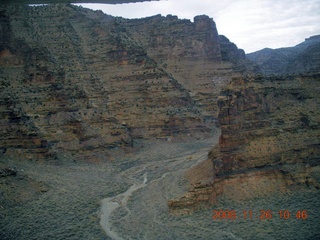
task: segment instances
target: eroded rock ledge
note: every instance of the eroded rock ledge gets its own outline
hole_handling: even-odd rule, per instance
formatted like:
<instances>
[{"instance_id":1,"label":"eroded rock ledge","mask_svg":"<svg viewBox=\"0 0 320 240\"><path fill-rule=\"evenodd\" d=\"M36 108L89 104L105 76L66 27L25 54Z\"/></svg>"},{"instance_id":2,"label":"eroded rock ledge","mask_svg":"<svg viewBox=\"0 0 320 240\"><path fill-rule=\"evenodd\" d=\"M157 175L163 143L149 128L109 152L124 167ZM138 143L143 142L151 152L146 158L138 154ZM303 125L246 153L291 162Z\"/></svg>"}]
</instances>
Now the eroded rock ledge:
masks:
<instances>
[{"instance_id":1,"label":"eroded rock ledge","mask_svg":"<svg viewBox=\"0 0 320 240\"><path fill-rule=\"evenodd\" d=\"M13 157L34 160L58 159L62 158L89 161L99 161L113 158L109 153L116 148L132 147L137 139L169 139L203 136L211 130L217 118L218 106L212 103L217 97L221 89L235 74L232 63L223 61L232 56L243 57L235 46L229 42L220 40L214 21L206 16L195 17L194 23L171 16L163 17L159 15L150 18L131 20L107 15L100 12L65 4L38 7L24 6L0 6L0 157Z\"/></svg>"},{"instance_id":2,"label":"eroded rock ledge","mask_svg":"<svg viewBox=\"0 0 320 240\"><path fill-rule=\"evenodd\" d=\"M320 119L319 104L320 74L316 73L302 75L275 77L250 76L234 78L232 82L221 93L218 103L220 111L219 118L221 133L219 144L210 151L209 158L212 162L212 172L211 179L207 177L204 182L198 181L186 195L179 199L169 201L168 205L172 213L189 213L197 209L215 202L218 195L224 193L236 200L259 196L261 193L266 194L262 189L269 191L287 191L291 185L301 184L307 187L320 188L320 166L319 162L320 150Z\"/></svg>"}]
</instances>

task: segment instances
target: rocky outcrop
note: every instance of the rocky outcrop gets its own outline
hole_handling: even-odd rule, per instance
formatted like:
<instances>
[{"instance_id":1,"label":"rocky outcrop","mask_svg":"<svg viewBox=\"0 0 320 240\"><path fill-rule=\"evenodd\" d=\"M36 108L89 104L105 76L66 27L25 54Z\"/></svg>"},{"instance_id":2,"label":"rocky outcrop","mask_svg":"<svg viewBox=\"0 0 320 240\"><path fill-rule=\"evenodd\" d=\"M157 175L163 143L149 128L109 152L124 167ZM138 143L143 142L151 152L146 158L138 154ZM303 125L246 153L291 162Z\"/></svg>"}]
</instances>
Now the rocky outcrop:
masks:
<instances>
[{"instance_id":1,"label":"rocky outcrop","mask_svg":"<svg viewBox=\"0 0 320 240\"><path fill-rule=\"evenodd\" d=\"M161 68L177 80L177 82L186 88L196 105L199 109L201 114L208 123L216 122L218 113L217 105L212 103L218 96L222 87L235 75L234 63L244 57L241 51L231 42L227 43L222 36L219 36L215 23L212 19L204 15L195 17L193 23L189 20L180 20L175 16L169 15L165 17L158 15L149 18L133 20L124 20L129 27L131 35L137 42L141 42L150 57L156 61Z\"/></svg>"},{"instance_id":2,"label":"rocky outcrop","mask_svg":"<svg viewBox=\"0 0 320 240\"><path fill-rule=\"evenodd\" d=\"M294 47L283 48L275 49L266 48L256 52L252 53L246 55L248 59L252 60L260 69L263 74L267 75L271 75L278 74L276 75L294 74L310 72L318 72L320 65L320 35L316 35L306 39L304 42L299 44Z\"/></svg>"},{"instance_id":3,"label":"rocky outcrop","mask_svg":"<svg viewBox=\"0 0 320 240\"><path fill-rule=\"evenodd\" d=\"M177 138L188 136L203 135L211 129L218 115L218 107L213 103L218 96L221 89L232 76L236 76L231 63L222 61L221 46L215 23L208 16L197 16L193 23L188 20L180 20L173 16L162 17L156 16L145 19L129 20L108 16L99 11L94 11L70 5L50 5L40 7L14 6L1 8L0 61L1 100L0 109L0 146L2 156L24 157L26 159L38 159L73 158L94 161L108 158L109 149L133 146L134 139Z\"/></svg>"},{"instance_id":4,"label":"rocky outcrop","mask_svg":"<svg viewBox=\"0 0 320 240\"><path fill-rule=\"evenodd\" d=\"M169 201L168 205L172 213L189 213L203 206L212 204L221 193L226 194L233 199L247 199L258 196L262 193L267 194L260 189L265 189L269 192L277 191L282 192L287 191L289 186L299 184L307 187L311 186L320 189L320 168L319 164L320 146L320 113L318 109L319 104L320 74L306 75L278 77L248 76L236 78L222 91L218 101L220 111L219 118L221 133L219 145L210 151L209 156L213 165L211 179L197 180L199 182L193 184L193 188L181 198Z\"/></svg>"},{"instance_id":5,"label":"rocky outcrop","mask_svg":"<svg viewBox=\"0 0 320 240\"><path fill-rule=\"evenodd\" d=\"M215 174L219 176L248 171L252 169L269 167L276 168L286 165L290 165L295 166L299 164L313 166L317 166L320 147L319 143L320 129L319 121L320 119L320 114L318 110L318 90L320 86L320 74L313 75L276 77L267 78L263 77L244 78L234 79L227 89L222 91L218 103L220 110L219 117L221 132L219 147L221 159L214 159Z\"/></svg>"},{"instance_id":6,"label":"rocky outcrop","mask_svg":"<svg viewBox=\"0 0 320 240\"><path fill-rule=\"evenodd\" d=\"M223 61L232 62L237 64L238 63L242 60L246 60L246 56L244 50L240 49L226 37L222 35L219 35L219 37L221 48L221 56Z\"/></svg>"}]
</instances>

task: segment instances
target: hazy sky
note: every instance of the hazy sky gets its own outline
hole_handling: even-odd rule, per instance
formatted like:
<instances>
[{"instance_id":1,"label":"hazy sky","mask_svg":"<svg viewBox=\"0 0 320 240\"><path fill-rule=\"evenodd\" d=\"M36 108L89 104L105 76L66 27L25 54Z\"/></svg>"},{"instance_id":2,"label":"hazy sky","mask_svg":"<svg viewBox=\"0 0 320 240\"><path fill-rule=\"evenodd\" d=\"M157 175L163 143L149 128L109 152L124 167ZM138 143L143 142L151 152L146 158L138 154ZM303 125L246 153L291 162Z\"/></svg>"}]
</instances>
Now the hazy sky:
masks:
<instances>
[{"instance_id":1,"label":"hazy sky","mask_svg":"<svg viewBox=\"0 0 320 240\"><path fill-rule=\"evenodd\" d=\"M320 34L320 0L163 0L158 2L151 2L124 4L120 5L96 4L82 4L83 7L91 8L95 10L99 9L108 14L115 16L121 16L127 18L138 18L161 14L165 16L168 14L176 15L180 18L189 19L193 21L193 17L197 15L205 14L211 17L216 22L219 34L223 34L227 37L239 47L244 49L247 53L267 47L272 48L276 48L293 46L303 41L307 37Z\"/></svg>"}]
</instances>

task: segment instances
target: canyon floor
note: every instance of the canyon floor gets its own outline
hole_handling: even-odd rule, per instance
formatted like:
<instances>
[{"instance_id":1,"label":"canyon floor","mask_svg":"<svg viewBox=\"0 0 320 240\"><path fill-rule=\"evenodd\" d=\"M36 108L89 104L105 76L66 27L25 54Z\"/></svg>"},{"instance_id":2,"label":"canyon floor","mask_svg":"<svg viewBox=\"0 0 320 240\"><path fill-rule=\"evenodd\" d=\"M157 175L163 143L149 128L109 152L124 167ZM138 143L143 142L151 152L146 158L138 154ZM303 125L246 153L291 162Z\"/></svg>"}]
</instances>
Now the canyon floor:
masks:
<instances>
[{"instance_id":1,"label":"canyon floor","mask_svg":"<svg viewBox=\"0 0 320 240\"><path fill-rule=\"evenodd\" d=\"M312 186L298 185L283 193L274 193L265 198L254 198L249 201L239 201L229 198L223 194L218 198L218 203L210 208L197 211L193 215L176 216L170 214L167 205L169 199L180 197L189 187L185 172L198 163L206 160L209 149L218 141L218 130L213 138L180 143L167 141L139 142L139 150L123 152L118 151L114 161L93 163L63 161L55 162L38 162L18 160L1 160L1 165L14 166L18 175L0 178L1 196L0 201L0 239L319 239L320 214L319 191ZM239 218L233 219L212 219L212 210L235 210ZM259 219L262 214L261 210L272 210L272 219ZM278 211L290 210L291 215L289 219L280 219ZM298 219L296 213L300 210L307 210L307 219ZM252 210L253 219L243 217L243 210ZM103 210L102 201L106 204Z\"/></svg>"}]
</instances>

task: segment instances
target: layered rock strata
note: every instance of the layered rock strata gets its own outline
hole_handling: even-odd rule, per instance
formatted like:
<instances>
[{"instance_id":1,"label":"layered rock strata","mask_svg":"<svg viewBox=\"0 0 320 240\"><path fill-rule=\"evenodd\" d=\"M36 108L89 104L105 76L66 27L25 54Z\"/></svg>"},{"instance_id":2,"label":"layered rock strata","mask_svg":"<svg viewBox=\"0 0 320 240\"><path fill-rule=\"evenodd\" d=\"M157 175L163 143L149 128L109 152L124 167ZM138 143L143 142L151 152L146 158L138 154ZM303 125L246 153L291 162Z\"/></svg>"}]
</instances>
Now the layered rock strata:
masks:
<instances>
[{"instance_id":1,"label":"layered rock strata","mask_svg":"<svg viewBox=\"0 0 320 240\"><path fill-rule=\"evenodd\" d=\"M216 175L223 175L246 171L257 168L272 167L280 167L287 164L293 165L302 164L307 164L310 166L314 166L318 165L318 161L320 148L319 144L320 128L319 122L320 118L320 112L318 111L319 101L318 97L320 84L320 74L313 75L276 77L267 78L263 77L245 78L234 79L227 89L222 91L218 103L220 109L219 118L222 135L221 133L219 147L222 161L214 163Z\"/></svg>"},{"instance_id":2,"label":"layered rock strata","mask_svg":"<svg viewBox=\"0 0 320 240\"><path fill-rule=\"evenodd\" d=\"M164 17L159 16L138 20L128 20L109 16L100 12L69 5L50 5L39 7L17 6L1 7L0 22L1 26L0 43L1 102L0 145L2 156L22 156L27 159L43 159L63 157L90 160L108 159L109 149L134 146L134 139L147 139L192 136L209 132L218 113L215 101L223 85L235 74L230 63L223 62L217 29L212 19L205 16L196 17L194 23L170 16Z\"/></svg>"},{"instance_id":3,"label":"layered rock strata","mask_svg":"<svg viewBox=\"0 0 320 240\"><path fill-rule=\"evenodd\" d=\"M195 105L200 109L201 113L208 122L215 122L217 118L218 110L214 102L219 94L221 89L235 74L234 63L246 58L242 49L240 50L224 36L219 36L217 30L215 23L212 19L204 15L195 17L193 22L186 20L180 20L175 16L169 15L165 17L158 15L146 19L128 20L122 20L128 25L133 38L142 43L150 57L154 59L163 69L177 80L179 84L185 87L195 101Z\"/></svg>"},{"instance_id":4,"label":"layered rock strata","mask_svg":"<svg viewBox=\"0 0 320 240\"><path fill-rule=\"evenodd\" d=\"M218 101L220 111L219 118L221 133L219 145L210 151L209 156L212 162L212 176L204 180L200 179L186 195L180 199L169 201L168 205L173 213L188 213L204 205L212 204L220 194L227 193L233 200L232 193L235 199L248 199L262 193L261 188L270 191L286 191L290 185L297 184L320 188L320 167L319 163L320 149L320 119L319 104L320 74L306 75L279 77L265 77L259 76L234 78L232 82L222 91ZM239 185L245 185L248 190L240 190Z\"/></svg>"}]
</instances>

